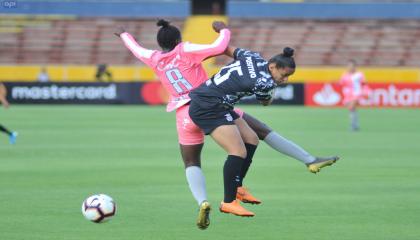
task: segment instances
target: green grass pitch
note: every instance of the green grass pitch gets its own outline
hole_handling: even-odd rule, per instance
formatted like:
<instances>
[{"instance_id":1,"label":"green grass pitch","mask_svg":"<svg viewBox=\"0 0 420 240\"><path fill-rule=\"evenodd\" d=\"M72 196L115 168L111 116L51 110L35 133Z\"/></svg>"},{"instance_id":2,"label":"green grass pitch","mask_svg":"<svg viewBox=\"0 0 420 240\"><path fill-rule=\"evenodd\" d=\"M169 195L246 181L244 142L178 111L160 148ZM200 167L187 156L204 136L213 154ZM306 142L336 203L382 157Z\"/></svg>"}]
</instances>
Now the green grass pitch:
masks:
<instances>
[{"instance_id":1,"label":"green grass pitch","mask_svg":"<svg viewBox=\"0 0 420 240\"><path fill-rule=\"evenodd\" d=\"M187 186L182 163L179 153L173 114L166 114L163 107L135 106L15 106L6 111L0 110L0 122L20 133L16 146L9 145L6 135L0 135L0 240L70 240L193 239L308 240L420 240L420 111L416 109L360 109L361 131L353 134L349 129L346 109L321 109L297 107L269 107L243 106L244 110L264 121L280 133L299 144L312 153L323 156L337 154L342 158L336 165L323 169L319 175L310 174L301 163L278 153L261 143L245 183L263 201L262 205L248 207L257 214L255 218L242 218L218 212L218 205L223 196L222 169L225 153L208 138L203 152L203 168L206 174L209 199L213 206L209 230L201 231L195 225L197 206ZM82 202L86 197L95 193L107 193L116 200L118 208L116 216L109 223L95 224L84 219L80 211Z\"/></svg>"}]
</instances>

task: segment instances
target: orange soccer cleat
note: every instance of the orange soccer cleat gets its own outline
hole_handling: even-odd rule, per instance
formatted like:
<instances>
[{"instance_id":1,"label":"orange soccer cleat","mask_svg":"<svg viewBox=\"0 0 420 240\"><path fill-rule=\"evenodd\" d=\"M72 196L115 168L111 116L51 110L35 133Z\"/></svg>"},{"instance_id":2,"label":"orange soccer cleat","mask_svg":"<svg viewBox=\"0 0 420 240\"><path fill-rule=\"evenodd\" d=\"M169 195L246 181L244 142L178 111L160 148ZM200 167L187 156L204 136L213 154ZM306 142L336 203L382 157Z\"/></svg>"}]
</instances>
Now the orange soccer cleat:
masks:
<instances>
[{"instance_id":1,"label":"orange soccer cleat","mask_svg":"<svg viewBox=\"0 0 420 240\"><path fill-rule=\"evenodd\" d=\"M239 201L237 200L235 200L230 203L221 202L220 208L219 209L221 212L234 214L235 215L245 217L252 217L256 215L253 212L249 211L240 205Z\"/></svg>"},{"instance_id":2,"label":"orange soccer cleat","mask_svg":"<svg viewBox=\"0 0 420 240\"><path fill-rule=\"evenodd\" d=\"M238 187L237 192L236 198L244 203L259 204L261 204L261 200L260 200L256 198L244 187Z\"/></svg>"}]
</instances>

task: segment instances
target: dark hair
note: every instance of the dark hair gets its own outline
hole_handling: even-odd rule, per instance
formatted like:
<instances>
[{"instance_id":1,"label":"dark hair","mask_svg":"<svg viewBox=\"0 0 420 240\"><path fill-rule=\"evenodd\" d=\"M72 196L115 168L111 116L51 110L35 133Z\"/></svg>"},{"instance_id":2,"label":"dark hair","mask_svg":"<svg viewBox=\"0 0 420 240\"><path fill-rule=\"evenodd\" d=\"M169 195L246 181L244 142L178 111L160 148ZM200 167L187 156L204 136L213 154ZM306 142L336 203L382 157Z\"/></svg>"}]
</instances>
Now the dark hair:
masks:
<instances>
[{"instance_id":1,"label":"dark hair","mask_svg":"<svg viewBox=\"0 0 420 240\"><path fill-rule=\"evenodd\" d=\"M171 50L175 48L180 41L181 43L181 34L178 28L174 26L170 25L170 22L163 19L159 19L156 25L161 27L158 32L157 35L157 41L160 47L163 49Z\"/></svg>"},{"instance_id":2,"label":"dark hair","mask_svg":"<svg viewBox=\"0 0 420 240\"><path fill-rule=\"evenodd\" d=\"M273 57L269 60L269 63L274 63L276 64L276 68L282 68L287 67L292 68L296 68L296 65L293 57L294 53L294 49L290 48L291 47L287 47L283 49L283 53L277 55Z\"/></svg>"},{"instance_id":3,"label":"dark hair","mask_svg":"<svg viewBox=\"0 0 420 240\"><path fill-rule=\"evenodd\" d=\"M355 59L349 59L348 62L349 63L353 64L355 67L357 64L357 63Z\"/></svg>"}]
</instances>

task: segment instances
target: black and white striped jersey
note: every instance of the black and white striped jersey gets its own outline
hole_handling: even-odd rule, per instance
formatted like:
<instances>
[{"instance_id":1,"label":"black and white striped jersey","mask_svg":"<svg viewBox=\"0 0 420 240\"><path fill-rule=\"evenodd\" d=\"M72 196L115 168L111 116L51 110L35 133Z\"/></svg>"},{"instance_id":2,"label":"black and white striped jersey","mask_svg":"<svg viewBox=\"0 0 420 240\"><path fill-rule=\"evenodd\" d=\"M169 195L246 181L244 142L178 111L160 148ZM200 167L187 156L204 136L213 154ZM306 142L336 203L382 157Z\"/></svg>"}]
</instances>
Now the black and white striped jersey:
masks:
<instances>
[{"instance_id":1,"label":"black and white striped jersey","mask_svg":"<svg viewBox=\"0 0 420 240\"><path fill-rule=\"evenodd\" d=\"M190 92L190 98L204 108L210 108L220 104L222 104L231 109L242 97L255 94L258 101L259 100L270 100L272 96L271 91L277 86L268 69L268 63L261 57L259 53L253 52L245 49L237 48L234 52L234 61L220 69L220 71L196 89Z\"/></svg>"}]
</instances>

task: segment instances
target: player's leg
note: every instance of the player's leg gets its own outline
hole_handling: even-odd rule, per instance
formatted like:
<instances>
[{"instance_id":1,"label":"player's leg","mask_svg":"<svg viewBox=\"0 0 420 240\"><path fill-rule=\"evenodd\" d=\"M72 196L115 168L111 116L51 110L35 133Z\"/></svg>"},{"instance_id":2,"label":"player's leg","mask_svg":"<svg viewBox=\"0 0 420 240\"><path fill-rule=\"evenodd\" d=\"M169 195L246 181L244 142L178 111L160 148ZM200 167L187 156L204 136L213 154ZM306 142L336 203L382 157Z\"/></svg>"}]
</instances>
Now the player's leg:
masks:
<instances>
[{"instance_id":1,"label":"player's leg","mask_svg":"<svg viewBox=\"0 0 420 240\"><path fill-rule=\"evenodd\" d=\"M242 186L242 182L252 162L252 159L257 147L259 143L259 141L258 137L256 133L247 123L243 118L244 112L239 108L234 108L234 112L232 114L238 115L240 117L239 118L235 120L235 125L236 124L239 130L247 151L247 156L243 165L241 172L241 179L240 186Z\"/></svg>"},{"instance_id":2,"label":"player's leg","mask_svg":"<svg viewBox=\"0 0 420 240\"><path fill-rule=\"evenodd\" d=\"M285 138L273 130L264 123L255 118L249 114L244 113L243 118L247 123L256 133L259 139L264 141L272 148L282 153L298 160L305 164L312 162L317 158L310 154L302 148L293 142Z\"/></svg>"},{"instance_id":3,"label":"player's leg","mask_svg":"<svg viewBox=\"0 0 420 240\"><path fill-rule=\"evenodd\" d=\"M209 216L211 207L207 199L206 186L204 174L201 168L201 153L204 143L204 133L193 123L188 114L188 106L178 109L176 113L178 137L180 145L180 150L183 161L184 162L186 178L191 192L199 206L199 211L197 219L197 226L201 229L206 229L210 224L210 220Z\"/></svg>"},{"instance_id":4,"label":"player's leg","mask_svg":"<svg viewBox=\"0 0 420 240\"><path fill-rule=\"evenodd\" d=\"M12 133L12 132L2 125L0 123L0 131L5 133L10 136Z\"/></svg>"},{"instance_id":5,"label":"player's leg","mask_svg":"<svg viewBox=\"0 0 420 240\"><path fill-rule=\"evenodd\" d=\"M256 133L260 140L265 141L269 146L275 150L291 157L300 161L306 165L311 172L319 172L320 168L331 165L332 164L339 159L337 156L327 157L316 157L310 154L301 147L293 142L285 138L278 133L274 131L264 123L255 118L249 114L244 113L243 118L247 123Z\"/></svg>"},{"instance_id":6,"label":"player's leg","mask_svg":"<svg viewBox=\"0 0 420 240\"><path fill-rule=\"evenodd\" d=\"M217 144L221 146L227 152L228 156L223 169L225 195L220 207L220 211L234 214L240 216L254 216L254 213L251 212L242 207L236 199L238 184L240 180L241 170L242 165L246 157L247 153L244 142L242 140L238 127L235 125L221 125L214 129L210 134Z\"/></svg>"},{"instance_id":7,"label":"player's leg","mask_svg":"<svg viewBox=\"0 0 420 240\"><path fill-rule=\"evenodd\" d=\"M210 219L209 217L211 209L210 203L207 201L206 184L204 175L201 168L201 151L204 144L184 145L180 143L180 149L184 164L185 168L185 172L188 184L191 191L199 206L199 211L197 219L197 226L201 229L206 229L210 224Z\"/></svg>"},{"instance_id":8,"label":"player's leg","mask_svg":"<svg viewBox=\"0 0 420 240\"><path fill-rule=\"evenodd\" d=\"M180 143L180 149L182 158L184 163L186 176L190 189L199 206L202 202L207 200L206 188L205 179L204 175L201 169L201 161L200 157L202 148L204 144L184 145Z\"/></svg>"},{"instance_id":9,"label":"player's leg","mask_svg":"<svg viewBox=\"0 0 420 240\"><path fill-rule=\"evenodd\" d=\"M254 213L251 212L242 207L236 199L238 183L240 179L241 167L247 153L239 131L234 122L239 116L226 109L221 107L204 108L197 102L191 100L189 108L189 114L194 123L202 129L205 134L209 134L214 140L219 145L226 151L228 155L223 168L224 190L224 199L220 206L220 211L241 216L254 216Z\"/></svg>"},{"instance_id":10,"label":"player's leg","mask_svg":"<svg viewBox=\"0 0 420 240\"><path fill-rule=\"evenodd\" d=\"M252 162L253 157L258 145L259 141L258 137L256 134L248 125L242 118L239 118L235 120L235 124L236 124L239 130L240 134L245 146L247 153L245 160L242 165L241 172L241 178L238 186L242 186L243 180L245 177Z\"/></svg>"},{"instance_id":11,"label":"player's leg","mask_svg":"<svg viewBox=\"0 0 420 240\"><path fill-rule=\"evenodd\" d=\"M11 131L2 125L0 123L0 131L6 133L9 137L9 141L11 144L15 144L17 135L17 132L15 132Z\"/></svg>"},{"instance_id":12,"label":"player's leg","mask_svg":"<svg viewBox=\"0 0 420 240\"><path fill-rule=\"evenodd\" d=\"M358 131L359 129L359 119L357 109L357 105L358 101L356 98L348 103L348 107L350 114L351 130L354 131Z\"/></svg>"},{"instance_id":13,"label":"player's leg","mask_svg":"<svg viewBox=\"0 0 420 240\"><path fill-rule=\"evenodd\" d=\"M245 203L260 204L261 200L258 199L251 194L243 185L243 181L247 173L252 162L253 157L258 145L259 141L258 137L255 133L242 118L235 119L235 124L237 125L244 143L247 153L241 168L241 177L240 181L238 185L237 195L237 199Z\"/></svg>"}]
</instances>

